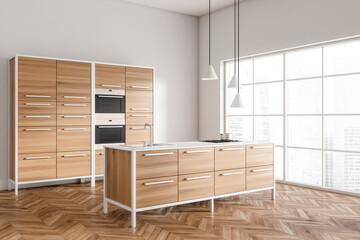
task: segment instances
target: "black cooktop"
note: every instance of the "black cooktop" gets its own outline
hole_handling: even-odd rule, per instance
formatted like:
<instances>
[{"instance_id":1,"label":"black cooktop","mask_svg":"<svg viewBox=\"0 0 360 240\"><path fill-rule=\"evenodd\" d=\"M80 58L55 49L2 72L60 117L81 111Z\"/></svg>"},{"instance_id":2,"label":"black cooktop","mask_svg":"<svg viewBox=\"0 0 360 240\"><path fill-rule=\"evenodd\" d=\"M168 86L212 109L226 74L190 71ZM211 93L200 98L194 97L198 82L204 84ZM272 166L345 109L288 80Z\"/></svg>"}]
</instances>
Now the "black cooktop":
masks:
<instances>
[{"instance_id":1,"label":"black cooktop","mask_svg":"<svg viewBox=\"0 0 360 240\"><path fill-rule=\"evenodd\" d=\"M241 142L238 140L201 140L203 141L199 141L202 142L217 143L233 142Z\"/></svg>"}]
</instances>

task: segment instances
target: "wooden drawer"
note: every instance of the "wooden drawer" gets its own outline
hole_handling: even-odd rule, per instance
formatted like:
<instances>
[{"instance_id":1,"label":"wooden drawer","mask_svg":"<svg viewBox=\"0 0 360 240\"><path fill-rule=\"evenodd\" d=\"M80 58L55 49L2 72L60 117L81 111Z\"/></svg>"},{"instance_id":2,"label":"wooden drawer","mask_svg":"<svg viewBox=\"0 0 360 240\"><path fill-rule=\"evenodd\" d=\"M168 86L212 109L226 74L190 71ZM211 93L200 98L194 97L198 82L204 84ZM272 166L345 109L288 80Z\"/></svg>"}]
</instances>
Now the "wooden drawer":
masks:
<instances>
[{"instance_id":1,"label":"wooden drawer","mask_svg":"<svg viewBox=\"0 0 360 240\"><path fill-rule=\"evenodd\" d=\"M107 65L100 64L96 64L95 67L95 88L115 89L125 89L125 67L121 66Z\"/></svg>"},{"instance_id":2,"label":"wooden drawer","mask_svg":"<svg viewBox=\"0 0 360 240\"><path fill-rule=\"evenodd\" d=\"M183 201L193 199L213 196L214 194L214 172L207 172L205 173L194 174L184 175L180 175L179 178L179 201Z\"/></svg>"},{"instance_id":3,"label":"wooden drawer","mask_svg":"<svg viewBox=\"0 0 360 240\"><path fill-rule=\"evenodd\" d=\"M91 126L67 126L65 127L57 127L57 151L60 152L73 151L86 150L90 150L91 148Z\"/></svg>"},{"instance_id":4,"label":"wooden drawer","mask_svg":"<svg viewBox=\"0 0 360 240\"><path fill-rule=\"evenodd\" d=\"M148 113L129 113L131 114L126 114L126 124L129 125L140 125L144 126L146 122L147 123L152 125L153 121L153 117L152 114Z\"/></svg>"},{"instance_id":5,"label":"wooden drawer","mask_svg":"<svg viewBox=\"0 0 360 240\"><path fill-rule=\"evenodd\" d=\"M150 92L153 88L153 71L152 69L138 68L130 67L126 67L126 89L145 90L150 90Z\"/></svg>"},{"instance_id":6,"label":"wooden drawer","mask_svg":"<svg viewBox=\"0 0 360 240\"><path fill-rule=\"evenodd\" d=\"M164 150L160 151L156 151L136 152L136 175L137 179L160 177L176 175L178 174L178 150Z\"/></svg>"},{"instance_id":7,"label":"wooden drawer","mask_svg":"<svg viewBox=\"0 0 360 240\"><path fill-rule=\"evenodd\" d=\"M104 150L96 150L95 153L95 174L97 175L104 174Z\"/></svg>"},{"instance_id":8,"label":"wooden drawer","mask_svg":"<svg viewBox=\"0 0 360 240\"><path fill-rule=\"evenodd\" d=\"M192 148L188 149L179 149L179 174L183 174L198 173L203 172L214 171L214 148Z\"/></svg>"},{"instance_id":9,"label":"wooden drawer","mask_svg":"<svg viewBox=\"0 0 360 240\"><path fill-rule=\"evenodd\" d=\"M150 206L163 204L175 202L178 200L178 181L177 176L169 176L171 177L155 178L140 180L136 180L136 207L138 208Z\"/></svg>"},{"instance_id":10,"label":"wooden drawer","mask_svg":"<svg viewBox=\"0 0 360 240\"><path fill-rule=\"evenodd\" d=\"M29 113L34 114L56 114L56 102L39 102L23 101L19 101L18 104L18 113L21 114L27 114Z\"/></svg>"},{"instance_id":11,"label":"wooden drawer","mask_svg":"<svg viewBox=\"0 0 360 240\"><path fill-rule=\"evenodd\" d=\"M145 91L127 90L126 93L126 113L133 113L144 112L151 113L153 108L153 98L152 100L153 93L150 91Z\"/></svg>"},{"instance_id":12,"label":"wooden drawer","mask_svg":"<svg viewBox=\"0 0 360 240\"><path fill-rule=\"evenodd\" d=\"M227 169L244 168L245 166L245 146L228 146L226 147L216 147L215 150L215 170L223 170Z\"/></svg>"},{"instance_id":13,"label":"wooden drawer","mask_svg":"<svg viewBox=\"0 0 360 240\"><path fill-rule=\"evenodd\" d=\"M50 115L40 114L42 115L36 114L19 114L18 117L18 125L21 126L29 127L36 126L40 127L49 126L56 126L56 115Z\"/></svg>"},{"instance_id":14,"label":"wooden drawer","mask_svg":"<svg viewBox=\"0 0 360 240\"><path fill-rule=\"evenodd\" d=\"M269 165L273 164L274 160L274 156L273 144L258 144L256 145L247 145L246 148L246 167L252 167L265 165Z\"/></svg>"},{"instance_id":15,"label":"wooden drawer","mask_svg":"<svg viewBox=\"0 0 360 240\"><path fill-rule=\"evenodd\" d=\"M240 168L242 169L236 169L220 171L216 171L215 174L215 195L225 194L243 191L246 190L245 177L246 173L245 168Z\"/></svg>"},{"instance_id":16,"label":"wooden drawer","mask_svg":"<svg viewBox=\"0 0 360 240\"><path fill-rule=\"evenodd\" d=\"M18 99L28 101L43 101L47 102L52 101L56 101L56 61L52 60L36 58L19 57L18 61Z\"/></svg>"},{"instance_id":17,"label":"wooden drawer","mask_svg":"<svg viewBox=\"0 0 360 240\"><path fill-rule=\"evenodd\" d=\"M40 154L19 154L18 168L19 180L20 182L27 181L31 181L51 179L56 179L56 153L44 153Z\"/></svg>"},{"instance_id":18,"label":"wooden drawer","mask_svg":"<svg viewBox=\"0 0 360 240\"><path fill-rule=\"evenodd\" d=\"M58 102L57 105L57 113L58 115L63 114L73 114L90 115L91 113L91 104L89 103L79 103L71 102L73 103Z\"/></svg>"},{"instance_id":19,"label":"wooden drawer","mask_svg":"<svg viewBox=\"0 0 360 240\"><path fill-rule=\"evenodd\" d=\"M56 152L56 127L18 127L18 153L47 153Z\"/></svg>"},{"instance_id":20,"label":"wooden drawer","mask_svg":"<svg viewBox=\"0 0 360 240\"><path fill-rule=\"evenodd\" d=\"M145 127L137 126L126 126L126 145L139 144L143 144L143 141L146 141L149 145L150 141L150 132L149 128L145 129L143 128Z\"/></svg>"},{"instance_id":21,"label":"wooden drawer","mask_svg":"<svg viewBox=\"0 0 360 240\"><path fill-rule=\"evenodd\" d=\"M75 126L82 125L91 125L91 115L71 115L65 114L67 115L61 114L59 115L57 115L57 125L60 126L66 126L77 125Z\"/></svg>"},{"instance_id":22,"label":"wooden drawer","mask_svg":"<svg viewBox=\"0 0 360 240\"><path fill-rule=\"evenodd\" d=\"M274 185L273 170L273 165L268 165L266 166L254 167L246 169L246 183L247 187L245 188L248 190L262 188L266 187L270 187Z\"/></svg>"},{"instance_id":23,"label":"wooden drawer","mask_svg":"<svg viewBox=\"0 0 360 240\"><path fill-rule=\"evenodd\" d=\"M66 102L91 102L91 64L89 63L78 62L64 61L57 61L57 101Z\"/></svg>"},{"instance_id":24,"label":"wooden drawer","mask_svg":"<svg viewBox=\"0 0 360 240\"><path fill-rule=\"evenodd\" d=\"M75 152L67 152L57 153L57 178L75 177L78 176L89 176L91 171L90 169L91 167L91 152L89 151L79 151Z\"/></svg>"}]
</instances>

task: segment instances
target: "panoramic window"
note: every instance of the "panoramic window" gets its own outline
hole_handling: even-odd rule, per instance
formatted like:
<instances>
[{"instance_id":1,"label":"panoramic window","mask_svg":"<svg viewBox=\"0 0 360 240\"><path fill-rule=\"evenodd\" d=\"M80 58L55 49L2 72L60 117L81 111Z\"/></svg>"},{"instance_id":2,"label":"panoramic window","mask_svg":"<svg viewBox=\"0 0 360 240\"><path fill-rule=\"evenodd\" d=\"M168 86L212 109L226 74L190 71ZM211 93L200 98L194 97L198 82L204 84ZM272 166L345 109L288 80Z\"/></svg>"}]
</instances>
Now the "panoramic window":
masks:
<instances>
[{"instance_id":1,"label":"panoramic window","mask_svg":"<svg viewBox=\"0 0 360 240\"><path fill-rule=\"evenodd\" d=\"M243 95L246 107L242 109L236 109L230 108L231 102L238 90L226 88L229 83L234 72L234 60L224 62L224 101L225 131L232 133L235 139L242 140L271 141L275 143L275 177L280 180L341 190L360 193L360 65L360 41L349 41L287 51L282 51L272 54L260 55L250 58L241 59L239 63L240 82L243 86L239 93Z\"/></svg>"}]
</instances>

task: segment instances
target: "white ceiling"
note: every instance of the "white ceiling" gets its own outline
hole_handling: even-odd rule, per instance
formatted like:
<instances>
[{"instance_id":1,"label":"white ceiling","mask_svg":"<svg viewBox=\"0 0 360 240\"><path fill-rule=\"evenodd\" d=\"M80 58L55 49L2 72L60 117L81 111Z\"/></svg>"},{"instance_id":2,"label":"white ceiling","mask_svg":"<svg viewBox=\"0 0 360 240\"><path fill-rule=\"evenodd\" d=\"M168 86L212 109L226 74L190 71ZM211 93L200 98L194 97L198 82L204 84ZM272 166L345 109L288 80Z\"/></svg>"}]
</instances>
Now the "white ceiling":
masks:
<instances>
[{"instance_id":1,"label":"white ceiling","mask_svg":"<svg viewBox=\"0 0 360 240\"><path fill-rule=\"evenodd\" d=\"M147 6L161 9L180 13L190 15L196 16L200 16L204 15L208 13L208 0L125 0L125 1L133 3ZM211 10L214 11L218 10L231 5L234 3L234 0L211 0ZM242 1L244 0L239 0Z\"/></svg>"}]
</instances>

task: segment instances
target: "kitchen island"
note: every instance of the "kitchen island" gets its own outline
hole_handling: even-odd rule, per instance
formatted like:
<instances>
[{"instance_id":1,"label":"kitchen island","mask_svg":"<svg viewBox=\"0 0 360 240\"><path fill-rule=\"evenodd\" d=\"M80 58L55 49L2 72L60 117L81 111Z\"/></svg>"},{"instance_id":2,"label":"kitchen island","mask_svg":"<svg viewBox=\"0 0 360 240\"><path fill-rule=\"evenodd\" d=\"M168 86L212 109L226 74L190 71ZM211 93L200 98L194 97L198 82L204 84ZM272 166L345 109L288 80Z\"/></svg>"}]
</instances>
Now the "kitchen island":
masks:
<instances>
[{"instance_id":1,"label":"kitchen island","mask_svg":"<svg viewBox=\"0 0 360 240\"><path fill-rule=\"evenodd\" d=\"M275 199L274 162L274 148L273 143L265 142L237 142L219 143L197 142L181 142L177 143L157 144L153 146L117 146L105 147L104 156L104 213L108 212L108 202L131 212L131 227L136 227L136 213L142 211L201 201L209 200L211 213L214 209L214 199L264 190L272 190L272 199Z\"/></svg>"}]
</instances>

